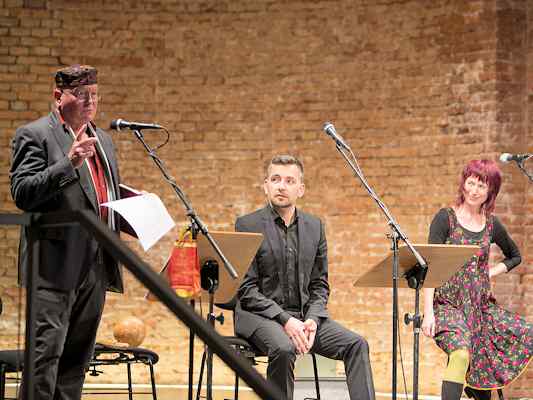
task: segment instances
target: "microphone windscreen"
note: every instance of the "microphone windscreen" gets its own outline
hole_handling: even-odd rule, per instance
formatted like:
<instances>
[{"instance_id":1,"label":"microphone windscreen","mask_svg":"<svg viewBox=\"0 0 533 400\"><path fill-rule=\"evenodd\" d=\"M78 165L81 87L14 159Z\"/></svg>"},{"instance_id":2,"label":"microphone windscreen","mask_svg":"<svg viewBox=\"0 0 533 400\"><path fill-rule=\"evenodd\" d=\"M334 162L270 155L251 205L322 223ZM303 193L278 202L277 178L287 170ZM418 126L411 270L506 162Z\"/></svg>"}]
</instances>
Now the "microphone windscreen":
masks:
<instances>
[{"instance_id":1,"label":"microphone windscreen","mask_svg":"<svg viewBox=\"0 0 533 400\"><path fill-rule=\"evenodd\" d=\"M121 129L121 127L122 119L115 119L117 120L112 120L110 124L110 129L120 131Z\"/></svg>"},{"instance_id":2,"label":"microphone windscreen","mask_svg":"<svg viewBox=\"0 0 533 400\"><path fill-rule=\"evenodd\" d=\"M508 153L502 153L499 159L502 163L507 163L511 161L513 157L512 158L512 154Z\"/></svg>"}]
</instances>

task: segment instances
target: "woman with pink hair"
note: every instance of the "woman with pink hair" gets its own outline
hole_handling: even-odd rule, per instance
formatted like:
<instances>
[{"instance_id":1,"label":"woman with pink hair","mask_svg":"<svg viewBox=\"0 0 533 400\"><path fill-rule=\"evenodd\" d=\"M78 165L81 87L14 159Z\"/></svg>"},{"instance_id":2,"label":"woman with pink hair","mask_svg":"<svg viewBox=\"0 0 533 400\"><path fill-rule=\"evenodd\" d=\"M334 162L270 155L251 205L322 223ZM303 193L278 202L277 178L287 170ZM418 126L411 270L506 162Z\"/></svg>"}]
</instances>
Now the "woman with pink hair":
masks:
<instances>
[{"instance_id":1,"label":"woman with pink hair","mask_svg":"<svg viewBox=\"0 0 533 400\"><path fill-rule=\"evenodd\" d=\"M491 293L490 278L502 273L508 272L521 262L520 252L503 225L493 212L501 183L501 173L496 163L489 160L471 160L462 171L457 200L453 207L441 209L435 216L430 227L429 242L434 244L475 245L480 246L478 253L465 263L450 279L437 289L424 289L424 317L422 329L426 336L433 337L439 347L448 354L448 363L443 379L441 396L443 400L459 400L464 389L467 395L478 400L491 398L491 390L502 388L520 375L526 367L533 353L533 326L516 314L508 311L499 306ZM496 243L502 251L505 258L493 266L489 266L490 243Z\"/></svg>"}]
</instances>

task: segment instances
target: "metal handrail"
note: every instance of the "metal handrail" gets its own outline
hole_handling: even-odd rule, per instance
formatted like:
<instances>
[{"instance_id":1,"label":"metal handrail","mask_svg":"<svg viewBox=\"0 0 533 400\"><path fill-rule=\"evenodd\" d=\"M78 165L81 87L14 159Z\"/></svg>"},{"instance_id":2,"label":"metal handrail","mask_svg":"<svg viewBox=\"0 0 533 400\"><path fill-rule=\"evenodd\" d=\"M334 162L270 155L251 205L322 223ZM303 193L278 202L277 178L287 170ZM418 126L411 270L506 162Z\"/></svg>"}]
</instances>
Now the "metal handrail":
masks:
<instances>
[{"instance_id":1,"label":"metal handrail","mask_svg":"<svg viewBox=\"0 0 533 400\"><path fill-rule=\"evenodd\" d=\"M49 226L60 226L76 222L93 235L96 240L117 260L121 263L181 321L204 342L207 346L254 390L258 396L266 400L279 400L283 397L277 388L265 380L244 358L237 354L213 328L203 319L182 299L178 297L161 276L152 270L148 264L137 255L111 230L93 214L87 211L74 211L62 213L48 213L0 214L0 225L21 225L29 228L31 253L38 254L39 239L37 232L38 228ZM27 383L26 387L31 387L33 373L34 333L33 297L32 293L34 285L31 281L35 279L38 266L38 257L29 254L30 266L28 273L27 299L26 344L24 378ZM31 400L31 392L24 398Z\"/></svg>"}]
</instances>

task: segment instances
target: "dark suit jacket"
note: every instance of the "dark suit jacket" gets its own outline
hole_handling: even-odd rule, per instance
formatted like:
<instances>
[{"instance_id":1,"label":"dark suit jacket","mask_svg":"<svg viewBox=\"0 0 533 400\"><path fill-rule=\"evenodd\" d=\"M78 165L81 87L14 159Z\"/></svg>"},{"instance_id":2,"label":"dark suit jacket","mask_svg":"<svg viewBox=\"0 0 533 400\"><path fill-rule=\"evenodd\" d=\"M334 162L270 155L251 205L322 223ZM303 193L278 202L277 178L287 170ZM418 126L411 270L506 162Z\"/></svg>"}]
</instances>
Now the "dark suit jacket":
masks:
<instances>
[{"instance_id":1,"label":"dark suit jacket","mask_svg":"<svg viewBox=\"0 0 533 400\"><path fill-rule=\"evenodd\" d=\"M237 334L247 338L251 336L264 318L273 319L285 310L279 305L282 294L280 283L285 254L278 236L278 231L271 213L270 206L266 207L248 215L238 218L235 225L237 231L262 233L265 237L243 280L238 292L238 300L235 311L235 327ZM299 242L298 257L298 265L299 287L302 308L301 312L305 319L311 318L318 322L322 318L328 318L327 303L329 294L327 254L327 246L323 224L318 218L298 210L298 238Z\"/></svg>"},{"instance_id":2,"label":"dark suit jacket","mask_svg":"<svg viewBox=\"0 0 533 400\"><path fill-rule=\"evenodd\" d=\"M89 210L98 214L97 198L87 165L75 170L68 159L68 153L73 141L72 137L65 131L55 112L17 129L12 145L12 163L10 173L12 196L18 208L24 211L42 213L81 210ZM83 279L91 266L98 262L103 263L106 267L109 289L121 292L123 287L121 270L115 260L102 250L94 238L80 226L42 228L39 233L40 240L39 271L40 285L64 290L74 289ZM118 194L119 175L113 143L109 135L97 127L96 132L109 163L115 192ZM22 229L19 250L19 281L23 284L27 263L27 232Z\"/></svg>"}]
</instances>

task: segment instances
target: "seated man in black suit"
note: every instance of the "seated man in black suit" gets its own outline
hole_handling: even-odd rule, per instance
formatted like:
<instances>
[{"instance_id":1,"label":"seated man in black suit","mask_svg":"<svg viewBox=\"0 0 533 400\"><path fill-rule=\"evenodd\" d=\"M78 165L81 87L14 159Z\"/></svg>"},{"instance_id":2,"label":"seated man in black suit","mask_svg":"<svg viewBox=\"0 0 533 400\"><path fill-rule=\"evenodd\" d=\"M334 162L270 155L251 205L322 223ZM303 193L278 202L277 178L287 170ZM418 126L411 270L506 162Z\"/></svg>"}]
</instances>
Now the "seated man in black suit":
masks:
<instances>
[{"instance_id":1,"label":"seated man in black suit","mask_svg":"<svg viewBox=\"0 0 533 400\"><path fill-rule=\"evenodd\" d=\"M264 188L268 203L265 207L251 214L237 218L236 231L261 232L265 237L238 291L238 301L235 314L236 332L247 339L269 356L267 378L278 385L287 400L292 400L294 385L294 364L296 355L311 351L329 358L344 361L349 391L351 400L366 400L375 398L368 345L365 339L329 318L327 304L329 296L327 246L323 224L319 219L296 209L296 200L304 195L303 166L299 160L291 156L282 155L273 158L267 168Z\"/></svg>"}]
</instances>

